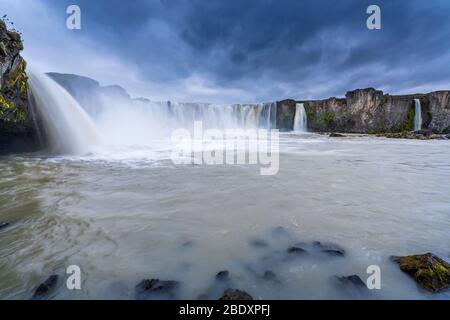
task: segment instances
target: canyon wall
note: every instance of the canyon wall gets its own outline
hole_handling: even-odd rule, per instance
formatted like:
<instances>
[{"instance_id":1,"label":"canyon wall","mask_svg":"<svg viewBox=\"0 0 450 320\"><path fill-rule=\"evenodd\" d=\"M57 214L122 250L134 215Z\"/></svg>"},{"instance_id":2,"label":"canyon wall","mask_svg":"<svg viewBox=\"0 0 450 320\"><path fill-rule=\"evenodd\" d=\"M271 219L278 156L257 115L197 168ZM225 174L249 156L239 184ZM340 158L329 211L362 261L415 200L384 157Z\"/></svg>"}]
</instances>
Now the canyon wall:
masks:
<instances>
[{"instance_id":1,"label":"canyon wall","mask_svg":"<svg viewBox=\"0 0 450 320\"><path fill-rule=\"evenodd\" d=\"M35 127L29 106L28 89L26 69L26 61L19 55L24 46L18 33L8 31L4 22L0 20L0 154L19 152L34 151L39 147L39 143L35 133Z\"/></svg>"},{"instance_id":2,"label":"canyon wall","mask_svg":"<svg viewBox=\"0 0 450 320\"><path fill-rule=\"evenodd\" d=\"M278 102L277 126L281 130L292 131L295 114L295 103L304 103L308 119L308 130L312 132L332 132L355 133L390 133L406 131L412 131L414 127L415 106L414 99L419 99L421 103L423 124L422 129L430 130L437 133L448 133L450 129L450 91L433 92L428 94L396 95L385 94L381 91L371 88L348 91L345 98L331 98L323 100L308 100L302 101L286 100Z\"/></svg>"}]
</instances>

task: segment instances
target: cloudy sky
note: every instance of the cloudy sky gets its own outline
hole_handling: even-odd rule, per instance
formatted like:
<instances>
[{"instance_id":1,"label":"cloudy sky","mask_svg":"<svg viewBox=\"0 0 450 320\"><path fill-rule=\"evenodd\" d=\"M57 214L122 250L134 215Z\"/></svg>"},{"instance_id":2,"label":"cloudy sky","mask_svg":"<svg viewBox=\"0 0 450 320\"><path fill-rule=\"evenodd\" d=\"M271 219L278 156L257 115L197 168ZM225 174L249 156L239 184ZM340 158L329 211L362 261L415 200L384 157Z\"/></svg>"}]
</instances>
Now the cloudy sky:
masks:
<instances>
[{"instance_id":1,"label":"cloudy sky","mask_svg":"<svg viewBox=\"0 0 450 320\"><path fill-rule=\"evenodd\" d=\"M390 93L423 92L450 88L450 1L446 0L254 0L66 0L0 0L0 13L7 14L23 34L25 49L23 54L32 69L80 74L97 79L104 85L120 84L134 96L142 96L157 100L197 101L226 103L272 101L287 98L323 98L331 96L343 96L347 90L363 87L376 87ZM66 7L75 3L81 7L82 30L68 30L66 26ZM368 30L366 9L371 3L381 6L382 30Z\"/></svg>"}]
</instances>

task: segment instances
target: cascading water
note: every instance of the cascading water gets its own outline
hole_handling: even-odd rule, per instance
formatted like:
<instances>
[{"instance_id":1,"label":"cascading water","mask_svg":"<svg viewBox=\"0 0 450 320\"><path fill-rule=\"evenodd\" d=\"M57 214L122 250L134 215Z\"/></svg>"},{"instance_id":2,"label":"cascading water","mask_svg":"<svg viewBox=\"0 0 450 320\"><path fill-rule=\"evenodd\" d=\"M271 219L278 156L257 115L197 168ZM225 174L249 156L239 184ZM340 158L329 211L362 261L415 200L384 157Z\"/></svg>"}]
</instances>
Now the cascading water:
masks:
<instances>
[{"instance_id":1,"label":"cascading water","mask_svg":"<svg viewBox=\"0 0 450 320\"><path fill-rule=\"evenodd\" d=\"M169 140L173 131L181 128L193 131L194 121L202 121L203 129L276 129L276 103L222 105L216 104L194 103L158 102L141 99L117 98L104 93L90 97L95 103L81 107L71 95L50 78L44 75L30 73L31 101L34 101L34 110L42 125L44 135L47 139L53 152L67 154L82 155L93 151L97 154L105 154L116 151L122 154L132 153L136 150L154 150L170 146Z\"/></svg>"},{"instance_id":2,"label":"cascading water","mask_svg":"<svg viewBox=\"0 0 450 320\"><path fill-rule=\"evenodd\" d=\"M46 75L29 72L29 83L34 111L42 122L52 152L68 154L73 154L82 155L91 152L98 140L96 129L88 115L69 93Z\"/></svg>"},{"instance_id":3,"label":"cascading water","mask_svg":"<svg viewBox=\"0 0 450 320\"><path fill-rule=\"evenodd\" d=\"M297 132L307 132L307 117L305 109L303 103L297 103L296 106L296 111L294 121L294 131Z\"/></svg>"},{"instance_id":4,"label":"cascading water","mask_svg":"<svg viewBox=\"0 0 450 320\"><path fill-rule=\"evenodd\" d=\"M421 103L419 99L415 99L415 110L414 127L414 131L418 131L421 130L422 126L422 118L421 107Z\"/></svg>"}]
</instances>

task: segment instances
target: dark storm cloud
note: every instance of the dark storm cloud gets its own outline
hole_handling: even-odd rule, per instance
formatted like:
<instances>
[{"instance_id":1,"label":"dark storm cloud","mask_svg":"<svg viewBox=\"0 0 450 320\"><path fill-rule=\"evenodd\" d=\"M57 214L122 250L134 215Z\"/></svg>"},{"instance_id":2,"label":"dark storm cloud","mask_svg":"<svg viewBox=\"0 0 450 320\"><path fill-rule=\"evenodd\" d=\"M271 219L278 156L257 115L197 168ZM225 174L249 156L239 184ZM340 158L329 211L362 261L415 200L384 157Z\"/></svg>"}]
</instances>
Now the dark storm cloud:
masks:
<instances>
[{"instance_id":1,"label":"dark storm cloud","mask_svg":"<svg viewBox=\"0 0 450 320\"><path fill-rule=\"evenodd\" d=\"M107 0L59 1L49 0L44 2L60 20L66 18L55 12L64 12L68 4L76 3L82 8L83 28L78 36L93 41L102 53L108 53L139 70L139 77L148 82L184 90L176 83L194 77L202 78L208 86L219 89L238 89L248 92L252 100L259 101L286 98L317 98L342 94L351 88L373 86L394 92L450 87L450 70L446 67L450 61L450 21L448 17L450 6L449 1L391 0L342 0L338 1L324 0L305 1L295 0L190 0L131 1ZM371 31L366 28L366 9L371 4L378 4L382 11L382 30ZM193 94L192 100L206 99L209 95ZM211 93L211 100L222 100Z\"/></svg>"}]
</instances>

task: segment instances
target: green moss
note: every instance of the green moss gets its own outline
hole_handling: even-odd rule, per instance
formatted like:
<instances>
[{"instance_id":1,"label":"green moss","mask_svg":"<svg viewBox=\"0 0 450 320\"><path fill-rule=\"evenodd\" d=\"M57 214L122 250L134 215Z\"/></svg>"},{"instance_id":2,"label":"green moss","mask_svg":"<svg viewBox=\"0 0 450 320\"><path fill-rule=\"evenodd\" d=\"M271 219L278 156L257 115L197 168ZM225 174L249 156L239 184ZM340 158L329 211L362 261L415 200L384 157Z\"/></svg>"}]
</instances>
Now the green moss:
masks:
<instances>
[{"instance_id":1,"label":"green moss","mask_svg":"<svg viewBox=\"0 0 450 320\"><path fill-rule=\"evenodd\" d=\"M410 275L421 285L428 290L435 292L443 291L450 287L450 265L445 261L430 253L420 255L416 255L404 257L395 257L394 260L399 264L402 271Z\"/></svg>"},{"instance_id":2,"label":"green moss","mask_svg":"<svg viewBox=\"0 0 450 320\"><path fill-rule=\"evenodd\" d=\"M376 131L373 127L369 127L367 131L368 134L377 134L378 133L377 130Z\"/></svg>"},{"instance_id":3,"label":"green moss","mask_svg":"<svg viewBox=\"0 0 450 320\"><path fill-rule=\"evenodd\" d=\"M330 111L326 109L322 108L323 109L320 109L318 117L317 124L321 130L325 131L330 129L333 123L334 119L334 114Z\"/></svg>"},{"instance_id":4,"label":"green moss","mask_svg":"<svg viewBox=\"0 0 450 320\"><path fill-rule=\"evenodd\" d=\"M280 114L280 121L283 128L288 128L292 127L295 115L295 112L291 110L287 110L289 111L285 111Z\"/></svg>"},{"instance_id":5,"label":"green moss","mask_svg":"<svg viewBox=\"0 0 450 320\"><path fill-rule=\"evenodd\" d=\"M379 105L382 107L384 106L387 101L387 99L386 95L382 95L384 96L381 96Z\"/></svg>"},{"instance_id":6,"label":"green moss","mask_svg":"<svg viewBox=\"0 0 450 320\"><path fill-rule=\"evenodd\" d=\"M9 110L14 108L14 103L10 101L9 101L3 97L4 96L0 94L0 107L2 107L4 109Z\"/></svg>"},{"instance_id":7,"label":"green moss","mask_svg":"<svg viewBox=\"0 0 450 320\"><path fill-rule=\"evenodd\" d=\"M21 109L15 109L14 112L15 116L14 118L15 122L25 122L27 119L27 112L25 110Z\"/></svg>"},{"instance_id":8,"label":"green moss","mask_svg":"<svg viewBox=\"0 0 450 320\"><path fill-rule=\"evenodd\" d=\"M6 56L7 56L8 52L6 47L4 43L2 42L0 42L0 49L3 55Z\"/></svg>"},{"instance_id":9,"label":"green moss","mask_svg":"<svg viewBox=\"0 0 450 320\"><path fill-rule=\"evenodd\" d=\"M404 131L413 131L414 129L414 124L415 112L414 108L411 107L408 111L404 125L402 129Z\"/></svg>"}]
</instances>

